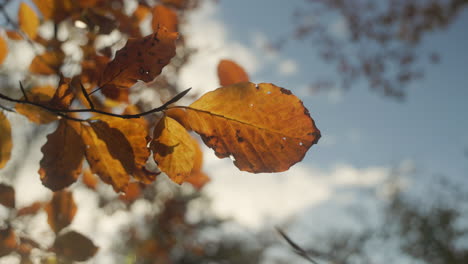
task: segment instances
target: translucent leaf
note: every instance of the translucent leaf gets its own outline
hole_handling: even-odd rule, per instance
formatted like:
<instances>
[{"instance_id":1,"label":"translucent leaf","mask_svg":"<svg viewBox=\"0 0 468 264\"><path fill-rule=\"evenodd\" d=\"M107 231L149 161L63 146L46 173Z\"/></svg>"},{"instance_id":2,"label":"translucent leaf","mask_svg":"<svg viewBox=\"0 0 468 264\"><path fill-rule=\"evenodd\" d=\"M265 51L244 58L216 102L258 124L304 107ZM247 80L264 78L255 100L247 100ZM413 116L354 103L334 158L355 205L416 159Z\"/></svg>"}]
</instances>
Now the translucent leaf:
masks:
<instances>
[{"instance_id":1,"label":"translucent leaf","mask_svg":"<svg viewBox=\"0 0 468 264\"><path fill-rule=\"evenodd\" d=\"M68 109L72 102L74 98L74 93L70 85L72 79L61 76L60 77L59 84L57 89L54 94L54 95L49 103L50 106L57 109Z\"/></svg>"},{"instance_id":2,"label":"translucent leaf","mask_svg":"<svg viewBox=\"0 0 468 264\"><path fill-rule=\"evenodd\" d=\"M316 127L307 110L299 99L288 90L271 84L263 83L257 86L252 83L239 83L239 84L223 87L204 95L186 109L187 113L187 120L195 132L200 134L205 144L214 150L216 155L220 158L232 156L235 165L241 170L257 173L264 172L277 172L284 171L294 164L302 160L306 152L320 137L320 132Z\"/></svg>"},{"instance_id":3,"label":"translucent leaf","mask_svg":"<svg viewBox=\"0 0 468 264\"><path fill-rule=\"evenodd\" d=\"M57 51L47 51L41 55L37 55L32 61L28 70L32 73L40 74L45 75L50 75L59 73L62 64L65 57L65 54L61 50Z\"/></svg>"},{"instance_id":4,"label":"translucent leaf","mask_svg":"<svg viewBox=\"0 0 468 264\"><path fill-rule=\"evenodd\" d=\"M11 156L12 145L12 141L11 126L9 121L6 117L3 112L0 111L0 165L0 169L4 167L9 160Z\"/></svg>"},{"instance_id":5,"label":"translucent leaf","mask_svg":"<svg viewBox=\"0 0 468 264\"><path fill-rule=\"evenodd\" d=\"M125 46L117 52L114 59L106 66L99 82L99 86L105 91L107 85L113 85L119 88L127 88L131 86L139 80L147 82L151 81L161 73L163 67L167 65L175 54L175 41L178 33L170 32L165 27L160 27L158 31L143 38L133 39L129 39Z\"/></svg>"},{"instance_id":6,"label":"translucent leaf","mask_svg":"<svg viewBox=\"0 0 468 264\"><path fill-rule=\"evenodd\" d=\"M249 78L246 72L245 72L243 68L236 63L230 60L221 60L217 68L218 76L221 86L225 86L235 84L241 82L248 82Z\"/></svg>"},{"instance_id":7,"label":"translucent leaf","mask_svg":"<svg viewBox=\"0 0 468 264\"><path fill-rule=\"evenodd\" d=\"M153 16L152 21L152 27L153 31L157 31L159 27L164 27L168 29L168 31L173 32L177 32L178 30L178 19L177 15L172 9L167 7L163 5L157 5L153 8L152 13Z\"/></svg>"},{"instance_id":8,"label":"translucent leaf","mask_svg":"<svg viewBox=\"0 0 468 264\"><path fill-rule=\"evenodd\" d=\"M181 184L190 174L194 166L195 152L195 148L193 140L184 127L172 118L165 116L158 123L154 129L153 138L150 146L153 153L153 159L157 162L159 169L165 173L175 182Z\"/></svg>"},{"instance_id":9,"label":"translucent leaf","mask_svg":"<svg viewBox=\"0 0 468 264\"><path fill-rule=\"evenodd\" d=\"M67 18L74 5L73 4L74 0L33 0L34 3L38 8L41 12L43 16L46 20L52 19L56 24Z\"/></svg>"},{"instance_id":10,"label":"translucent leaf","mask_svg":"<svg viewBox=\"0 0 468 264\"><path fill-rule=\"evenodd\" d=\"M15 106L15 110L26 117L31 121L38 124L46 124L51 122L57 120L57 116L53 114L48 111L43 109L36 106L25 104L21 104L17 103ZM38 86L40 87L35 87L30 91L26 93L30 101L43 105L47 105L50 101L55 92L55 88L51 86ZM21 99L24 100L24 97Z\"/></svg>"},{"instance_id":11,"label":"translucent leaf","mask_svg":"<svg viewBox=\"0 0 468 264\"><path fill-rule=\"evenodd\" d=\"M197 189L201 189L204 185L210 181L210 179L207 174L202 171L203 158L203 154L201 149L196 139L192 138L191 138L194 143L195 148L194 165L190 174L186 179L185 182L187 182Z\"/></svg>"},{"instance_id":12,"label":"translucent leaf","mask_svg":"<svg viewBox=\"0 0 468 264\"><path fill-rule=\"evenodd\" d=\"M1 65L7 56L8 54L8 45L6 41L3 37L0 36L0 63Z\"/></svg>"},{"instance_id":13,"label":"translucent leaf","mask_svg":"<svg viewBox=\"0 0 468 264\"><path fill-rule=\"evenodd\" d=\"M36 13L35 12L29 5L23 2L20 5L18 15L18 21L20 29L31 39L33 40L36 38L37 34L37 30L39 26L40 23Z\"/></svg>"},{"instance_id":14,"label":"translucent leaf","mask_svg":"<svg viewBox=\"0 0 468 264\"><path fill-rule=\"evenodd\" d=\"M74 261L85 261L94 256L98 249L90 239L83 235L75 231L71 231L57 237L53 245L53 249L57 255L63 258Z\"/></svg>"},{"instance_id":15,"label":"translucent leaf","mask_svg":"<svg viewBox=\"0 0 468 264\"><path fill-rule=\"evenodd\" d=\"M85 153L85 146L80 135L81 131L81 124L63 119L59 121L56 131L47 136L47 141L41 149L43 156L40 162L40 167L39 172L43 185L54 191L60 190L70 185L75 182L81 173L82 163Z\"/></svg>"},{"instance_id":16,"label":"translucent leaf","mask_svg":"<svg viewBox=\"0 0 468 264\"><path fill-rule=\"evenodd\" d=\"M48 216L48 223L51 228L57 235L60 231L64 228L70 225L77 211L77 207L74 201L72 193L64 190L64 191L55 192L50 202L46 204L44 208Z\"/></svg>"},{"instance_id":17,"label":"translucent leaf","mask_svg":"<svg viewBox=\"0 0 468 264\"><path fill-rule=\"evenodd\" d=\"M15 191L13 187L2 183L0 183L0 204L6 207L11 208L15 208Z\"/></svg>"}]
</instances>

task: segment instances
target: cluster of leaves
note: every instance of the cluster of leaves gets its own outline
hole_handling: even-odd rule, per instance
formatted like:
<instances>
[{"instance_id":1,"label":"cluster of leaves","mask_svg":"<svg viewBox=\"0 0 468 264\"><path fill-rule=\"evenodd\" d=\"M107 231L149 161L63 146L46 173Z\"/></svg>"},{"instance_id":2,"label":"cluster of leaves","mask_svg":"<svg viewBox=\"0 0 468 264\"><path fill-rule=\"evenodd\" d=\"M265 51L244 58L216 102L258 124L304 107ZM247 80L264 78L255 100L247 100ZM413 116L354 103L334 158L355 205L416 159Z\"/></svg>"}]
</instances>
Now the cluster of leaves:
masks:
<instances>
[{"instance_id":1,"label":"cluster of leaves","mask_svg":"<svg viewBox=\"0 0 468 264\"><path fill-rule=\"evenodd\" d=\"M78 232L71 230L68 227L72 222L77 211L77 207L73 199L72 193L65 190L54 193L52 199L46 203L37 202L22 208L15 208L15 192L13 187L4 184L0 184L0 204L9 209L9 213L10 219L14 219L20 221L37 214L39 211L44 210L47 214L47 221L55 236L53 244L50 248L42 248L41 244L19 232L16 232L12 225L13 221L7 220L8 225L0 230L0 258L13 252L17 253L26 264L31 257L31 252L35 249L39 249L45 258L49 255L54 255L56 259L66 261L84 261L95 255L98 249L90 239Z\"/></svg>"},{"instance_id":2,"label":"cluster of leaves","mask_svg":"<svg viewBox=\"0 0 468 264\"><path fill-rule=\"evenodd\" d=\"M57 129L47 136L47 140L42 149L39 173L44 186L54 191L62 190L74 183L81 174L84 166L114 188L115 192L125 192L130 182L135 181L145 184L151 183L161 171L168 175L175 183L190 182L201 187L209 178L201 171L202 155L199 145L189 132L192 131L200 135L206 145L214 150L218 158L232 157L238 169L255 173L284 171L303 158L306 152L320 137L320 133L301 101L288 90L268 83L255 84L248 82L247 74L236 63L225 61L219 64L219 74L222 87L204 95L189 106L177 106L173 104L189 91L180 93L160 107L145 111L129 102L129 92L137 81L152 82L176 54L178 21L177 16L180 1L166 1L153 7L141 3L132 15L128 16L121 12L122 1L34 1L42 16L42 21L28 4L21 3L18 13L18 27L23 38L46 46L47 50L33 59L29 68L30 74L47 75L58 74L60 78L57 88L50 86L36 86L26 91L21 84L23 98L15 99L0 93L0 98L15 103L15 110L37 124L57 123ZM67 78L60 75L60 69L65 62L60 40L55 36L50 39L43 39L37 31L40 24L50 19L56 24L68 21L84 23L88 29L88 43L81 47L84 55L81 65L81 74ZM108 55L95 49L95 40L100 35L109 33L111 29L119 29L130 37L124 47L117 51L113 59ZM3 167L9 158L11 146L11 130L8 120L2 113L1 118L2 133L0 145L2 149L0 161ZM142 37L139 28L140 21L152 12L152 34ZM147 161L151 154L159 170L147 170ZM151 123L145 117L153 113L158 113L158 119ZM18 37L18 32L8 34L11 41ZM0 56L6 56L8 46L4 45ZM103 101L95 93L99 91L108 101ZM124 106L124 112L118 112Z\"/></svg>"}]
</instances>

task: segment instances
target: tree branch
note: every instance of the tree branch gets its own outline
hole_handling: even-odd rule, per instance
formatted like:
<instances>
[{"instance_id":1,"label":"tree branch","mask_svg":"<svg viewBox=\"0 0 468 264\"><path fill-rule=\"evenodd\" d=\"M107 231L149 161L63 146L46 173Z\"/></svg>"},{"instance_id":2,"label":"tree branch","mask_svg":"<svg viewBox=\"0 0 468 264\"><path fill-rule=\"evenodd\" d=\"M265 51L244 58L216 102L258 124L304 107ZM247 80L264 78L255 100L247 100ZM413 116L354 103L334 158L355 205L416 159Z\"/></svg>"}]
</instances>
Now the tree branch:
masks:
<instances>
[{"instance_id":1,"label":"tree branch","mask_svg":"<svg viewBox=\"0 0 468 264\"><path fill-rule=\"evenodd\" d=\"M75 121L83 122L88 120L76 118L69 115L66 113L94 113L126 119L131 119L138 118L152 113L164 111L169 105L174 103L178 101L188 93L192 88L188 88L171 99L162 105L156 108L137 114L118 114L107 112L101 110L95 109L88 97L86 92L84 92L87 99L90 104L91 108L87 109L58 109L50 107L41 103L37 103L26 99L27 98L25 95L25 99L15 99L7 96L0 93L0 98L12 102L22 104L32 105L41 108L50 112L58 116Z\"/></svg>"}]
</instances>

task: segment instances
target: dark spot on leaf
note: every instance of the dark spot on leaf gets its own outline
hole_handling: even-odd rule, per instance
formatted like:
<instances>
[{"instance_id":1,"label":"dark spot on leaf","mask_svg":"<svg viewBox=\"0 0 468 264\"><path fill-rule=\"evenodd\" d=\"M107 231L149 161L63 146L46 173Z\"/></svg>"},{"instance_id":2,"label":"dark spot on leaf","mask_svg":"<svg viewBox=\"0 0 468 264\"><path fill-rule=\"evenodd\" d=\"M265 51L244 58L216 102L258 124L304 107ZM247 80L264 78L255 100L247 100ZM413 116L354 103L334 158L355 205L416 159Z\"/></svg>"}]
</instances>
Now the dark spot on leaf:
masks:
<instances>
[{"instance_id":1,"label":"dark spot on leaf","mask_svg":"<svg viewBox=\"0 0 468 264\"><path fill-rule=\"evenodd\" d=\"M291 95L292 94L291 91L284 88L280 88L280 92L287 95Z\"/></svg>"}]
</instances>

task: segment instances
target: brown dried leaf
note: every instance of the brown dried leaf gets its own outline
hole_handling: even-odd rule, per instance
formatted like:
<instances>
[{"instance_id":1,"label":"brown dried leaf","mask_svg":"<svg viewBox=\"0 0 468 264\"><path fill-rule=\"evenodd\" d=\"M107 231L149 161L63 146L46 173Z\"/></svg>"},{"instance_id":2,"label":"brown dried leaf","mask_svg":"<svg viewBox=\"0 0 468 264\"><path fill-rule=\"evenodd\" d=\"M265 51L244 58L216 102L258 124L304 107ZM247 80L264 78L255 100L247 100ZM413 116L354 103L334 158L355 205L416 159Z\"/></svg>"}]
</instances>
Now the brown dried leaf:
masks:
<instances>
[{"instance_id":1,"label":"brown dried leaf","mask_svg":"<svg viewBox=\"0 0 468 264\"><path fill-rule=\"evenodd\" d=\"M18 13L18 23L20 28L29 38L33 40L36 38L37 34L37 30L39 26L40 23L36 13L35 12L29 5L23 2L20 5Z\"/></svg>"},{"instance_id":2,"label":"brown dried leaf","mask_svg":"<svg viewBox=\"0 0 468 264\"><path fill-rule=\"evenodd\" d=\"M6 33L9 39L14 40L23 40L23 37L16 31L10 30L6 30Z\"/></svg>"},{"instance_id":3,"label":"brown dried leaf","mask_svg":"<svg viewBox=\"0 0 468 264\"><path fill-rule=\"evenodd\" d=\"M44 53L35 57L32 61L28 70L32 73L40 74L45 75L50 75L59 73L62 64L65 57L65 54L60 50L56 51L47 51Z\"/></svg>"},{"instance_id":4,"label":"brown dried leaf","mask_svg":"<svg viewBox=\"0 0 468 264\"><path fill-rule=\"evenodd\" d=\"M152 27L153 31L157 31L160 27L164 27L166 28L171 32L177 32L178 30L178 19L177 15L172 9L167 7L163 5L157 5L153 8L152 13L153 17L152 18Z\"/></svg>"},{"instance_id":5,"label":"brown dried leaf","mask_svg":"<svg viewBox=\"0 0 468 264\"><path fill-rule=\"evenodd\" d=\"M59 256L66 259L74 261L85 261L94 256L98 249L90 239L79 233L75 231L71 231L57 237L54 243L53 248L54 252Z\"/></svg>"},{"instance_id":6,"label":"brown dried leaf","mask_svg":"<svg viewBox=\"0 0 468 264\"><path fill-rule=\"evenodd\" d=\"M13 230L13 229L14 228L8 227L5 229L0 230L0 257L6 256L15 250L17 245L16 236Z\"/></svg>"},{"instance_id":7,"label":"brown dried leaf","mask_svg":"<svg viewBox=\"0 0 468 264\"><path fill-rule=\"evenodd\" d=\"M0 63L1 65L7 56L8 54L8 45L6 41L3 37L0 37Z\"/></svg>"},{"instance_id":8,"label":"brown dried leaf","mask_svg":"<svg viewBox=\"0 0 468 264\"><path fill-rule=\"evenodd\" d=\"M52 19L56 23L58 23L65 19L69 17L70 12L74 6L74 0L33 0L34 3L38 8L41 12L43 16L46 20Z\"/></svg>"},{"instance_id":9,"label":"brown dried leaf","mask_svg":"<svg viewBox=\"0 0 468 264\"><path fill-rule=\"evenodd\" d=\"M15 192L14 188L8 185L1 183L0 184L0 204L6 207L11 208L15 208Z\"/></svg>"},{"instance_id":10,"label":"brown dried leaf","mask_svg":"<svg viewBox=\"0 0 468 264\"><path fill-rule=\"evenodd\" d=\"M81 137L81 124L64 119L61 119L55 132L47 136L47 141L41 149L43 156L40 162L40 167L39 172L43 185L54 191L60 190L70 185L76 181L81 172L85 151L85 146Z\"/></svg>"},{"instance_id":11,"label":"brown dried leaf","mask_svg":"<svg viewBox=\"0 0 468 264\"><path fill-rule=\"evenodd\" d=\"M99 82L99 86L104 90L104 85L114 85L118 87L127 88L133 85L136 81L141 80L148 82L152 80L161 73L163 67L167 65L171 59L175 54L175 41L178 33L170 32L165 28L161 27L156 32L143 38L129 39L125 46L121 50L117 51L115 58L106 66Z\"/></svg>"},{"instance_id":12,"label":"brown dried leaf","mask_svg":"<svg viewBox=\"0 0 468 264\"><path fill-rule=\"evenodd\" d=\"M232 155L235 165L241 170L257 173L264 172L277 172L284 171L294 164L302 160L306 152L320 137L320 132L316 127L307 110L299 99L288 90L271 84L263 83L257 86L252 83L239 83L239 84L223 87L204 95L187 108L187 119L194 131L201 135L202 139L210 148L214 149L216 155L221 159Z\"/></svg>"},{"instance_id":13,"label":"brown dried leaf","mask_svg":"<svg viewBox=\"0 0 468 264\"><path fill-rule=\"evenodd\" d=\"M46 124L51 122L57 120L57 116L43 109L33 105L21 104L17 103L15 106L15 110L26 117L31 121L38 124ZM39 86L35 87L28 92L27 95L30 101L43 105L48 105L48 104L55 92L55 88L51 86ZM24 97L21 99L24 100Z\"/></svg>"},{"instance_id":14,"label":"brown dried leaf","mask_svg":"<svg viewBox=\"0 0 468 264\"><path fill-rule=\"evenodd\" d=\"M1 130L0 137L0 169L4 167L5 167L11 156L12 144L11 124L4 114L4 113L0 111L0 132Z\"/></svg>"},{"instance_id":15,"label":"brown dried leaf","mask_svg":"<svg viewBox=\"0 0 468 264\"><path fill-rule=\"evenodd\" d=\"M247 82L249 81L249 77L245 71L241 66L234 62L230 60L221 60L217 67L218 77L220 81L221 86L225 86L235 84L241 82Z\"/></svg>"},{"instance_id":16,"label":"brown dried leaf","mask_svg":"<svg viewBox=\"0 0 468 264\"><path fill-rule=\"evenodd\" d=\"M64 228L70 225L77 211L77 207L74 201L72 193L68 191L63 190L54 193L53 197L50 202L46 204L44 208L48 216L48 223L52 230L57 234Z\"/></svg>"},{"instance_id":17,"label":"brown dried leaf","mask_svg":"<svg viewBox=\"0 0 468 264\"><path fill-rule=\"evenodd\" d=\"M194 166L195 152L196 147L193 140L184 127L172 118L165 116L159 122L154 129L153 138L150 146L153 153L153 159L157 162L159 169L165 173L175 182L181 184L191 173Z\"/></svg>"}]
</instances>

